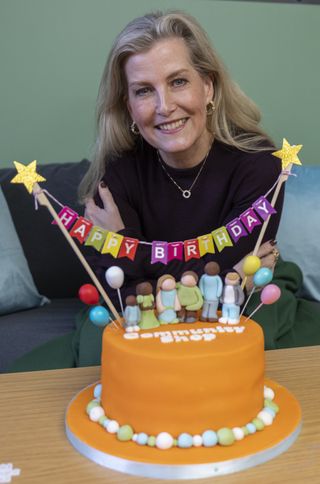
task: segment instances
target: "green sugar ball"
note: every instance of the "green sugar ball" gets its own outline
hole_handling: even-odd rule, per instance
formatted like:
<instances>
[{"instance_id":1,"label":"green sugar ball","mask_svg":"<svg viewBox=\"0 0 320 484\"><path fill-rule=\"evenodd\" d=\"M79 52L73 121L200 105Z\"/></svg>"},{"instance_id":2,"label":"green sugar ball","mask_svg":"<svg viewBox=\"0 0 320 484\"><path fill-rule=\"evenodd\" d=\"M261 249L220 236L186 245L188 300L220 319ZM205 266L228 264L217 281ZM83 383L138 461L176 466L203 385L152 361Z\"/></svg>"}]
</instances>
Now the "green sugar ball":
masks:
<instances>
[{"instance_id":1,"label":"green sugar ball","mask_svg":"<svg viewBox=\"0 0 320 484\"><path fill-rule=\"evenodd\" d=\"M148 439L147 444L148 446L153 447L155 446L156 441L156 437L154 436L150 436Z\"/></svg>"},{"instance_id":2,"label":"green sugar ball","mask_svg":"<svg viewBox=\"0 0 320 484\"><path fill-rule=\"evenodd\" d=\"M245 436L248 436L249 435L249 431L246 426L244 426L240 428L243 430Z\"/></svg>"},{"instance_id":3,"label":"green sugar ball","mask_svg":"<svg viewBox=\"0 0 320 484\"><path fill-rule=\"evenodd\" d=\"M117 436L118 440L123 441L127 441L131 440L134 432L133 431L132 427L128 425L124 425L120 427L117 433Z\"/></svg>"},{"instance_id":4,"label":"green sugar ball","mask_svg":"<svg viewBox=\"0 0 320 484\"><path fill-rule=\"evenodd\" d=\"M233 433L231 429L227 428L222 428L217 431L218 439L218 443L223 446L228 446L233 444L235 440L234 434Z\"/></svg>"},{"instance_id":5,"label":"green sugar ball","mask_svg":"<svg viewBox=\"0 0 320 484\"><path fill-rule=\"evenodd\" d=\"M94 401L92 401L87 405L86 410L87 414L89 414L91 409L97 406L101 406L100 405L98 402L93 400Z\"/></svg>"},{"instance_id":6,"label":"green sugar ball","mask_svg":"<svg viewBox=\"0 0 320 484\"><path fill-rule=\"evenodd\" d=\"M265 426L263 422L260 418L254 418L252 421L252 422L258 431L259 431L263 430Z\"/></svg>"},{"instance_id":7,"label":"green sugar ball","mask_svg":"<svg viewBox=\"0 0 320 484\"><path fill-rule=\"evenodd\" d=\"M108 420L106 416L104 415L100 417L98 421L100 425L104 426L103 425L106 420Z\"/></svg>"},{"instance_id":8,"label":"green sugar ball","mask_svg":"<svg viewBox=\"0 0 320 484\"><path fill-rule=\"evenodd\" d=\"M272 409L276 413L278 413L279 409L279 406L274 402L268 399L265 399L264 402L265 407L268 407Z\"/></svg>"}]
</instances>

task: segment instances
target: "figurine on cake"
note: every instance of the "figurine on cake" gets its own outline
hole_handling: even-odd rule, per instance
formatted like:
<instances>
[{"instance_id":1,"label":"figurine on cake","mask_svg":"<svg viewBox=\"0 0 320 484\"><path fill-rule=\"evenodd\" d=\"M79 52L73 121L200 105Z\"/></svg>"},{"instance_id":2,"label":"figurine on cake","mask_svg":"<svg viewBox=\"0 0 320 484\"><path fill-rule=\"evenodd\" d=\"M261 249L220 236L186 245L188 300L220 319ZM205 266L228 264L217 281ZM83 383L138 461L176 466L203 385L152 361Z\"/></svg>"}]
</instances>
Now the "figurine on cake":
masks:
<instances>
[{"instance_id":1,"label":"figurine on cake","mask_svg":"<svg viewBox=\"0 0 320 484\"><path fill-rule=\"evenodd\" d=\"M123 326L127 332L137 331L141 330L139 325L141 318L141 311L137 302L137 298L132 295L131 296L127 296L125 301L126 305L123 316L124 318L124 322Z\"/></svg>"},{"instance_id":2,"label":"figurine on cake","mask_svg":"<svg viewBox=\"0 0 320 484\"><path fill-rule=\"evenodd\" d=\"M217 263L212 261L207 263L204 268L204 273L201 277L199 283L199 287L204 299L200 320L205 321L214 322L218 320L217 310L219 303L219 299L222 293L223 284L220 276L219 275L220 271L220 267Z\"/></svg>"},{"instance_id":3,"label":"figurine on cake","mask_svg":"<svg viewBox=\"0 0 320 484\"><path fill-rule=\"evenodd\" d=\"M223 288L221 300L222 306L222 317L218 318L220 323L233 325L239 323L240 315L240 307L244 301L244 293L240 285L240 278L238 273L234 272L229 272L226 276L225 280L225 284Z\"/></svg>"},{"instance_id":4,"label":"figurine on cake","mask_svg":"<svg viewBox=\"0 0 320 484\"><path fill-rule=\"evenodd\" d=\"M156 316L154 311L155 307L153 291L152 285L148 282L142 282L138 284L136 289L137 293L137 302L141 311L141 318L139 323L140 329L148 329L160 326L160 324Z\"/></svg>"},{"instance_id":5,"label":"figurine on cake","mask_svg":"<svg viewBox=\"0 0 320 484\"><path fill-rule=\"evenodd\" d=\"M203 298L200 290L197 285L198 279L198 275L193 271L186 271L182 274L180 282L177 285L178 298L181 305L180 311L178 313L180 323L181 322L193 323L198 320L197 312L202 308L203 302Z\"/></svg>"},{"instance_id":6,"label":"figurine on cake","mask_svg":"<svg viewBox=\"0 0 320 484\"><path fill-rule=\"evenodd\" d=\"M180 322L177 316L177 311L181 311L181 305L178 298L176 287L176 282L174 277L168 274L165 274L158 279L157 285L156 306L158 314L158 318L161 324L176 323Z\"/></svg>"}]
</instances>

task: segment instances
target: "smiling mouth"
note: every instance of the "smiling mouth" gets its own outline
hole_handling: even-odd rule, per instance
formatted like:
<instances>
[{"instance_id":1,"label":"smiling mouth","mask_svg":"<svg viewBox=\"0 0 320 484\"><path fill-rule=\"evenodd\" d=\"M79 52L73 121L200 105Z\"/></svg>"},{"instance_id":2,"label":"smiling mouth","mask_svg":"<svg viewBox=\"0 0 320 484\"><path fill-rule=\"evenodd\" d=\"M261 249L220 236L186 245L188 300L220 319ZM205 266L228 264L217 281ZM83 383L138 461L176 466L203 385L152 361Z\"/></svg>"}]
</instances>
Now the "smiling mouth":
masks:
<instances>
[{"instance_id":1,"label":"smiling mouth","mask_svg":"<svg viewBox=\"0 0 320 484\"><path fill-rule=\"evenodd\" d=\"M161 131L169 131L174 130L183 126L187 122L188 118L182 118L182 119L169 123L163 123L156 126L156 128L160 130Z\"/></svg>"}]
</instances>

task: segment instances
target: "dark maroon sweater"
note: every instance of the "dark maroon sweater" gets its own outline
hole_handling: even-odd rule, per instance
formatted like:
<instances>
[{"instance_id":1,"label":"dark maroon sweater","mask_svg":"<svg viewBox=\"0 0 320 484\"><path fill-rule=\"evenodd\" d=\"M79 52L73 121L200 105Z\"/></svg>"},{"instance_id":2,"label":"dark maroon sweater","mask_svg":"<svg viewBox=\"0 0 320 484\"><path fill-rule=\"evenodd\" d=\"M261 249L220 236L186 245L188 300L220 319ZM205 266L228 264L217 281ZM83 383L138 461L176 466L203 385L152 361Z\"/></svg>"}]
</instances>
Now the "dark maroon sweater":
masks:
<instances>
[{"instance_id":1,"label":"dark maroon sweater","mask_svg":"<svg viewBox=\"0 0 320 484\"><path fill-rule=\"evenodd\" d=\"M281 162L269 152L246 153L215 140L205 165L194 187L190 198L186 200L161 167L155 149L143 141L135 150L109 162L103 179L109 188L120 211L125 227L120 234L146 241L183 241L207 234L231 221L251 206L253 202L266 193L276 181L281 171ZM105 270L112 265L119 265L125 272L125 282L122 290L123 298L129 294L135 294L135 287L138 282L148 280L155 286L157 280L162 274L171 273L178 281L183 271L194 270L200 276L203 272L204 265L210 260L218 262L223 274L253 249L262 226L254 228L252 234L242 238L234 245L214 254L208 254L199 259L192 259L187 262L174 260L165 265L159 263L151 264L151 246L139 244L134 262L126 258L115 259L109 254L101 254L93 249L88 249L87 259L115 304L119 307L116 293L105 283ZM190 169L178 169L165 165L167 171L183 189L188 189L198 173L199 165ZM276 204L277 214L272 215L263 241L275 238L283 203L283 189ZM96 201L101 207L101 202L97 197ZM273 192L268 198L272 198Z\"/></svg>"}]
</instances>

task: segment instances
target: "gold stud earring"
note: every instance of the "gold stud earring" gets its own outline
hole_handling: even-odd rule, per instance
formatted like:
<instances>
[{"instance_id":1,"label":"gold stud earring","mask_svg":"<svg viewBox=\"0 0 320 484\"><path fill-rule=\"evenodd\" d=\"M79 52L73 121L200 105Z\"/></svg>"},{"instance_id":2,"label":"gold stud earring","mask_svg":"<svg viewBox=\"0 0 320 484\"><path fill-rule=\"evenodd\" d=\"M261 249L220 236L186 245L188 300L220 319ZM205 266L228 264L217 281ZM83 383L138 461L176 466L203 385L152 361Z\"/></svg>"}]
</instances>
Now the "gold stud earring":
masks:
<instances>
[{"instance_id":1,"label":"gold stud earring","mask_svg":"<svg viewBox=\"0 0 320 484\"><path fill-rule=\"evenodd\" d=\"M206 108L206 112L207 116L210 116L215 112L216 108L215 104L213 100L212 100L207 104Z\"/></svg>"},{"instance_id":2,"label":"gold stud earring","mask_svg":"<svg viewBox=\"0 0 320 484\"><path fill-rule=\"evenodd\" d=\"M138 128L138 127L134 121L133 121L130 127L131 132L135 135L139 135L140 133L139 129Z\"/></svg>"}]
</instances>

